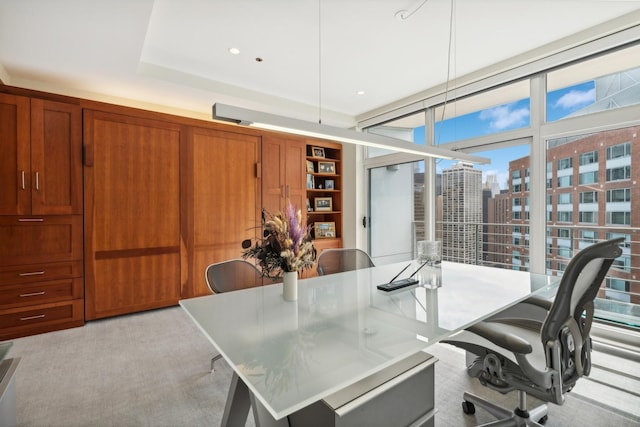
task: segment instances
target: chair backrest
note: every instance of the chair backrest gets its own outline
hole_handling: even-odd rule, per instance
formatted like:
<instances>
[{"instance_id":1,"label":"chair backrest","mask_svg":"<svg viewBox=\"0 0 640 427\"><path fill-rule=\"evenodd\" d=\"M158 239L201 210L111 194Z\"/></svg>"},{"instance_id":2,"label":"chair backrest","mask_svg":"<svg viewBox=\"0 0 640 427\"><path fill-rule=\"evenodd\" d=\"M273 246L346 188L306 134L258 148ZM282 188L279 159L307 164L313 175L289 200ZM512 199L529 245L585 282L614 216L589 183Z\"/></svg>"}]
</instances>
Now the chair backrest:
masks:
<instances>
[{"instance_id":1,"label":"chair backrest","mask_svg":"<svg viewBox=\"0 0 640 427\"><path fill-rule=\"evenodd\" d=\"M375 266L373 262L367 253L359 249L352 249L345 248L341 249L327 249L322 252L318 258L317 263L317 269L318 275L324 275L366 268Z\"/></svg>"},{"instance_id":2,"label":"chair backrest","mask_svg":"<svg viewBox=\"0 0 640 427\"><path fill-rule=\"evenodd\" d=\"M547 365L562 372L562 380L566 387L570 387L581 375L588 375L590 368L590 356L591 348L589 335L593 314L593 304L603 280L614 259L623 254L619 245L626 239L618 238L612 240L600 242L583 249L572 257L564 272L555 298L541 328L541 338L546 350Z\"/></svg>"},{"instance_id":3,"label":"chair backrest","mask_svg":"<svg viewBox=\"0 0 640 427\"><path fill-rule=\"evenodd\" d=\"M249 262L242 259L235 259L209 265L205 270L205 278L208 286L213 293L220 293L255 287L263 285L263 277L259 269Z\"/></svg>"}]
</instances>

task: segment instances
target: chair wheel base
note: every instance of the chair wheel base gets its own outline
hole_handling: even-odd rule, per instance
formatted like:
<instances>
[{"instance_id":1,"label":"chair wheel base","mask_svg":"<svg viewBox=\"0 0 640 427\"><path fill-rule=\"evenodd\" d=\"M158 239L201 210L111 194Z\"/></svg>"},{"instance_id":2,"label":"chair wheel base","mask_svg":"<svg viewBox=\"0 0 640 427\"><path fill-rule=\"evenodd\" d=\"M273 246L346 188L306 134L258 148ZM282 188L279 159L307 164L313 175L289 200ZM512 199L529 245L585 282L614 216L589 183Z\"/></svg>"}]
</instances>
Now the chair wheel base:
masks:
<instances>
[{"instance_id":1,"label":"chair wheel base","mask_svg":"<svg viewBox=\"0 0 640 427\"><path fill-rule=\"evenodd\" d=\"M462 409L465 414L470 415L475 414L475 405L472 403L467 401L463 401L462 404Z\"/></svg>"}]
</instances>

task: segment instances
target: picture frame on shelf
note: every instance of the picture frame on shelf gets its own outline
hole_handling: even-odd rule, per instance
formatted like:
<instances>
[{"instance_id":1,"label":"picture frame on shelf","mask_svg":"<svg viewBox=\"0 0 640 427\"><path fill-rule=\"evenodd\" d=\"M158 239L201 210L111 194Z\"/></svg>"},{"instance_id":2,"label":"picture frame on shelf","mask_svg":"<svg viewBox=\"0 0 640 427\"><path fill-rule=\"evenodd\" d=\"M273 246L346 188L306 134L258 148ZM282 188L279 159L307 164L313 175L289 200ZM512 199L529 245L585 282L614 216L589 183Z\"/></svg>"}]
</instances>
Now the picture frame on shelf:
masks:
<instances>
[{"instance_id":1,"label":"picture frame on shelf","mask_svg":"<svg viewBox=\"0 0 640 427\"><path fill-rule=\"evenodd\" d=\"M313 211L313 207L312 209L309 198L306 198L306 208L308 212L312 212Z\"/></svg>"},{"instance_id":2,"label":"picture frame on shelf","mask_svg":"<svg viewBox=\"0 0 640 427\"><path fill-rule=\"evenodd\" d=\"M309 189L314 189L315 187L315 180L313 175L311 174L307 174L306 179L306 188Z\"/></svg>"},{"instance_id":3,"label":"picture frame on shelf","mask_svg":"<svg viewBox=\"0 0 640 427\"><path fill-rule=\"evenodd\" d=\"M331 190L335 189L335 184L333 179L328 179L326 180L324 185L326 190Z\"/></svg>"},{"instance_id":4,"label":"picture frame on shelf","mask_svg":"<svg viewBox=\"0 0 640 427\"><path fill-rule=\"evenodd\" d=\"M315 198L314 199L314 210L317 212L329 212L333 210L332 203L332 198L330 197L317 197Z\"/></svg>"},{"instance_id":5,"label":"picture frame on shelf","mask_svg":"<svg viewBox=\"0 0 640 427\"><path fill-rule=\"evenodd\" d=\"M320 147L312 146L312 151L313 157L320 158L325 158L325 152L324 148Z\"/></svg>"},{"instance_id":6,"label":"picture frame on shelf","mask_svg":"<svg viewBox=\"0 0 640 427\"><path fill-rule=\"evenodd\" d=\"M319 160L318 165L318 172L324 174L335 174L335 162L320 162Z\"/></svg>"},{"instance_id":7,"label":"picture frame on shelf","mask_svg":"<svg viewBox=\"0 0 640 427\"><path fill-rule=\"evenodd\" d=\"M314 173L315 171L314 163L312 161L308 160L307 159L306 164L307 173Z\"/></svg>"},{"instance_id":8,"label":"picture frame on shelf","mask_svg":"<svg viewBox=\"0 0 640 427\"><path fill-rule=\"evenodd\" d=\"M336 237L335 222L314 222L314 231L315 239L319 239L334 238Z\"/></svg>"}]
</instances>

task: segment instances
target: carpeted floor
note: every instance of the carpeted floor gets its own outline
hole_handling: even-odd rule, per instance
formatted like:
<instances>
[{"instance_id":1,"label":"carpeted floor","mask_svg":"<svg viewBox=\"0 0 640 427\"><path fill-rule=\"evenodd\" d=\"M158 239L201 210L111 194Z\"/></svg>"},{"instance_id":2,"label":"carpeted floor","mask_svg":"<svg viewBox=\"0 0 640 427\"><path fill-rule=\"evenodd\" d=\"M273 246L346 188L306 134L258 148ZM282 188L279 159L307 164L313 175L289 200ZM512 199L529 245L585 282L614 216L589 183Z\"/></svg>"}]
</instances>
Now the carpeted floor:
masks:
<instances>
[{"instance_id":1,"label":"carpeted floor","mask_svg":"<svg viewBox=\"0 0 640 427\"><path fill-rule=\"evenodd\" d=\"M219 426L232 371L223 360L216 362L216 371L213 375L208 371L214 349L180 307L164 309L92 322L79 328L16 339L8 357L22 357L17 373L18 425L35 427L58 426ZM460 409L462 391L469 389L515 406L517 395L503 396L486 389L467 376L464 367L464 353L445 345L434 345L428 350L440 359L436 367L436 426L469 426L493 420L485 411L478 410L475 416L465 416ZM640 426L639 421L593 404L585 399L570 394L564 406L551 406L548 426ZM254 425L250 418L247 425Z\"/></svg>"}]
</instances>

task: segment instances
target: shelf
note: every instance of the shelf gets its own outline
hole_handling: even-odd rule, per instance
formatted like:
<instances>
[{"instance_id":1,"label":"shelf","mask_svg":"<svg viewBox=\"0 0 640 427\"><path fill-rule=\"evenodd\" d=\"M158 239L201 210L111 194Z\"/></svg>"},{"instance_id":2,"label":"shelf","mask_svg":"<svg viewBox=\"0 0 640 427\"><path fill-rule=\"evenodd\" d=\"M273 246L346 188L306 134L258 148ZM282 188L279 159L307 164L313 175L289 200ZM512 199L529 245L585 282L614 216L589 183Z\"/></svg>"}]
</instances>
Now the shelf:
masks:
<instances>
[{"instance_id":1,"label":"shelf","mask_svg":"<svg viewBox=\"0 0 640 427\"><path fill-rule=\"evenodd\" d=\"M307 139L306 174L306 186L307 206L315 207L317 201L321 202L318 206L333 209L326 211L311 210L306 212L306 221L308 225L314 228L314 244L318 251L318 256L324 249L337 248L342 246L342 169L342 145L333 142ZM334 237L315 238L315 224L323 224L325 228L332 224ZM322 156L314 155L315 148L321 152Z\"/></svg>"},{"instance_id":2,"label":"shelf","mask_svg":"<svg viewBox=\"0 0 640 427\"><path fill-rule=\"evenodd\" d=\"M313 157L307 156L307 160L316 161L325 161L340 162L341 160L336 158L322 157Z\"/></svg>"},{"instance_id":3,"label":"shelf","mask_svg":"<svg viewBox=\"0 0 640 427\"><path fill-rule=\"evenodd\" d=\"M341 211L307 211L307 215L317 215L334 214L341 214Z\"/></svg>"}]
</instances>

